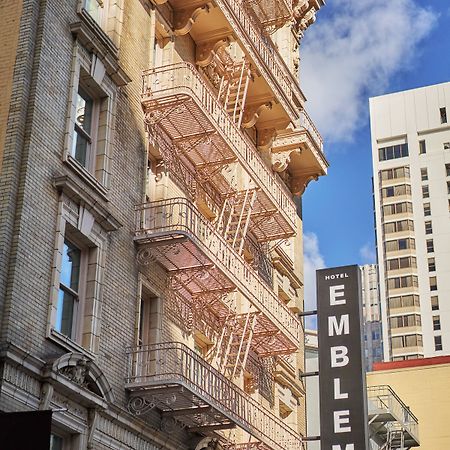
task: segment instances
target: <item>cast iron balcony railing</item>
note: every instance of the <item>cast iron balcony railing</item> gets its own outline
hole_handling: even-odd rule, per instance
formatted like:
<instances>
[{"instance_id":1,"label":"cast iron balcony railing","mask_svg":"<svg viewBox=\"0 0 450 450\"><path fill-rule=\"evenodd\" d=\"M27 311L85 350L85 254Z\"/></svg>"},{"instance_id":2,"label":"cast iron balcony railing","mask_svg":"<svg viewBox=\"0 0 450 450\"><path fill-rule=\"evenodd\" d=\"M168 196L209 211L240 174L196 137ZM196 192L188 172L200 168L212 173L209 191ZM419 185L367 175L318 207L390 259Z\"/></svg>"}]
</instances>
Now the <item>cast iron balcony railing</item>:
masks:
<instances>
[{"instance_id":1,"label":"cast iron balcony railing","mask_svg":"<svg viewBox=\"0 0 450 450\"><path fill-rule=\"evenodd\" d=\"M259 69L263 77L293 120L298 119L300 109L303 105L306 99L299 86L299 81L295 77L275 47L271 37L258 28L242 6L240 1L236 0L215 0L246 50Z\"/></svg>"},{"instance_id":2,"label":"cast iron balcony railing","mask_svg":"<svg viewBox=\"0 0 450 450\"><path fill-rule=\"evenodd\" d=\"M292 196L284 183L265 163L250 140L236 125L193 65L186 62L182 62L149 70L143 73L142 103L147 123L160 125L174 142L187 139L189 133L192 137L192 148L201 139L209 138L224 162L234 156L259 189L258 194L262 204L271 205L277 215L285 224L280 226L285 234L289 226L291 235L296 232L296 209ZM183 105L187 105L181 113L179 108ZM211 158L206 153L204 159ZM215 161L205 161L213 164ZM195 165L197 161L190 161ZM280 235L275 237L289 237ZM184 152L185 156L190 152ZM204 168L206 163L200 166Z\"/></svg>"},{"instance_id":3,"label":"cast iron balcony railing","mask_svg":"<svg viewBox=\"0 0 450 450\"><path fill-rule=\"evenodd\" d=\"M386 434L388 429L403 432L403 437L406 449L419 444L418 420L406 405L402 401L390 386L384 385L368 387L369 419L374 422L378 422L384 424L390 423L392 425L386 429Z\"/></svg>"},{"instance_id":4,"label":"cast iron balcony railing","mask_svg":"<svg viewBox=\"0 0 450 450\"><path fill-rule=\"evenodd\" d=\"M253 12L262 26L266 28L276 29L282 26L293 17L293 0L243 0L242 3L245 7L250 8Z\"/></svg>"},{"instance_id":5,"label":"cast iron balcony railing","mask_svg":"<svg viewBox=\"0 0 450 450\"><path fill-rule=\"evenodd\" d=\"M186 238L209 260L209 264L220 270L255 307L261 314L258 318L258 322L270 321L264 325L272 329L273 341L284 340L279 350L280 354L288 354L296 351L300 342L300 321L266 284L249 264L236 251L217 230L195 207L191 202L183 198L175 198L140 205L136 207L136 242L142 245L151 244L151 246L164 245L164 242L174 243ZM186 266L188 261L198 265L198 260L192 260L192 248L187 258L179 248L173 258L178 258L180 265ZM171 262L172 270L181 270L175 263ZM164 258L171 258L170 253L166 251ZM265 350L261 348L256 350L261 355ZM262 341L269 341L265 336ZM257 338L256 331L253 338Z\"/></svg>"},{"instance_id":6,"label":"cast iron balcony railing","mask_svg":"<svg viewBox=\"0 0 450 450\"><path fill-rule=\"evenodd\" d=\"M202 433L237 426L273 450L299 450L302 445L301 436L284 423L281 419L262 406L254 399L225 377L195 352L182 343L172 342L136 347L128 350L128 374L125 387L130 393L129 410L135 414L143 416L152 409L156 408L161 411L163 419L175 419L190 431Z\"/></svg>"}]
</instances>

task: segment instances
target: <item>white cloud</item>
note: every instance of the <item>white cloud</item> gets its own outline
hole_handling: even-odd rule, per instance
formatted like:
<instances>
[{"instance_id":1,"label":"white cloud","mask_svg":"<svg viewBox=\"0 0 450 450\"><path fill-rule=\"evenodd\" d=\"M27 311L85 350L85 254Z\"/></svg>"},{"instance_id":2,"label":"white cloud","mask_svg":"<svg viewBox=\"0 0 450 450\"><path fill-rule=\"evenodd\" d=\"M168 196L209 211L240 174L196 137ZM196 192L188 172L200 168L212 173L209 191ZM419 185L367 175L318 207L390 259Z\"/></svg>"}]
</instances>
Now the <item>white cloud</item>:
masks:
<instances>
[{"instance_id":1,"label":"white cloud","mask_svg":"<svg viewBox=\"0 0 450 450\"><path fill-rule=\"evenodd\" d=\"M301 84L309 101L307 105L309 111L326 138L332 141L350 141L355 132L367 118L368 110L367 97L378 93L387 88L393 75L408 68L417 57L418 45L428 34L437 21L437 13L419 6L420 2L412 0L330 0L325 8L330 8L328 19L324 18L319 11L317 22L307 32L300 49L302 61L301 70Z\"/></svg>"},{"instance_id":2,"label":"white cloud","mask_svg":"<svg viewBox=\"0 0 450 450\"><path fill-rule=\"evenodd\" d=\"M375 250L372 244L368 242L364 246L360 248L359 252L362 259L362 263L365 264L374 264L376 261L376 257Z\"/></svg>"},{"instance_id":3,"label":"white cloud","mask_svg":"<svg viewBox=\"0 0 450 450\"><path fill-rule=\"evenodd\" d=\"M303 237L304 253L304 284L305 306L305 312L317 309L316 292L316 270L325 267L325 262L323 257L320 252L318 238L316 234L311 232L305 232ZM316 316L308 316L306 319L306 328L313 329L317 329L317 321Z\"/></svg>"}]
</instances>

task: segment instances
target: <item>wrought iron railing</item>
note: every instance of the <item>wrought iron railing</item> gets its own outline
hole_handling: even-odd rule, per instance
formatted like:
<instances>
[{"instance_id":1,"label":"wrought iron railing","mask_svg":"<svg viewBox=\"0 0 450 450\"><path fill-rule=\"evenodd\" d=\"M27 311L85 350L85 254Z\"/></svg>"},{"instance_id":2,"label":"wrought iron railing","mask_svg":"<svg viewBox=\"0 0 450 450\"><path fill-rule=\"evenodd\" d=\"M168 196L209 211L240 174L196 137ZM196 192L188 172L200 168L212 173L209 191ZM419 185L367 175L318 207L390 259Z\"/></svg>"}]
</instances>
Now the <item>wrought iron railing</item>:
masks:
<instances>
[{"instance_id":1,"label":"wrought iron railing","mask_svg":"<svg viewBox=\"0 0 450 450\"><path fill-rule=\"evenodd\" d=\"M136 238L146 238L152 235L162 236L166 233L171 235L175 232L184 233L201 248L202 252L232 281L251 303L271 321L281 334L287 337L296 349L300 343L300 323L298 319L289 309L263 281L251 266L236 251L217 230L195 207L189 200L182 198L175 198L140 205L136 206Z\"/></svg>"},{"instance_id":2,"label":"wrought iron railing","mask_svg":"<svg viewBox=\"0 0 450 450\"><path fill-rule=\"evenodd\" d=\"M292 194L281 179L272 172L262 159L251 141L236 125L217 99L215 94L207 85L193 65L187 62L183 62L161 67L145 71L143 75L142 100L145 108L146 102L179 94L186 93L194 98L202 108L210 121L214 123L219 133L255 182L266 194L291 227L295 230L296 225L296 209L292 198Z\"/></svg>"},{"instance_id":3,"label":"wrought iron railing","mask_svg":"<svg viewBox=\"0 0 450 450\"><path fill-rule=\"evenodd\" d=\"M369 414L382 410L391 414L396 420L400 427L406 431L419 443L418 419L402 401L390 386L386 385L381 385L377 386L368 387Z\"/></svg>"},{"instance_id":4,"label":"wrought iron railing","mask_svg":"<svg viewBox=\"0 0 450 450\"><path fill-rule=\"evenodd\" d=\"M241 4L251 10L261 25L267 29L268 28L276 29L284 25L287 21L293 17L293 0L243 0Z\"/></svg>"},{"instance_id":5,"label":"wrought iron railing","mask_svg":"<svg viewBox=\"0 0 450 450\"><path fill-rule=\"evenodd\" d=\"M315 144L323 154L323 139L311 118L305 110L301 110L300 115L300 126L308 131Z\"/></svg>"},{"instance_id":6,"label":"wrought iron railing","mask_svg":"<svg viewBox=\"0 0 450 450\"><path fill-rule=\"evenodd\" d=\"M140 389L177 384L181 385L226 416L244 430L256 438L267 444L269 449L278 450L297 450L301 448L301 436L284 423L281 419L262 406L255 400L223 375L192 350L182 343L172 342L137 347L127 350L128 365L127 388L132 389Z\"/></svg>"},{"instance_id":7,"label":"wrought iron railing","mask_svg":"<svg viewBox=\"0 0 450 450\"><path fill-rule=\"evenodd\" d=\"M299 113L299 107L304 104L305 98L299 86L299 81L295 77L275 47L273 42L269 35L265 33L256 25L242 6L240 0L215 0L240 40L256 65L284 108L290 113L293 119L297 118Z\"/></svg>"}]
</instances>

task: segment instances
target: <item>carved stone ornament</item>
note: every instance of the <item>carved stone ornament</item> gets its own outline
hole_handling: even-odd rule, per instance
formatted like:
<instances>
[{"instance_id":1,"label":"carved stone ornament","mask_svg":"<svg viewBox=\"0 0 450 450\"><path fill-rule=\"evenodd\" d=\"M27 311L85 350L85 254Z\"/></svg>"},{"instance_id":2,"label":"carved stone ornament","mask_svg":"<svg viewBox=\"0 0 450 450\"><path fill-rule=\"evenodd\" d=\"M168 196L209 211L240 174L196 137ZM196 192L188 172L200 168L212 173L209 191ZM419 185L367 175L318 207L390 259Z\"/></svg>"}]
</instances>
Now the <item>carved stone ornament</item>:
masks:
<instances>
[{"instance_id":1,"label":"carved stone ornament","mask_svg":"<svg viewBox=\"0 0 450 450\"><path fill-rule=\"evenodd\" d=\"M245 128L249 128L253 126L258 120L260 116L263 111L272 108L272 101L266 102L254 105L246 105L241 124Z\"/></svg>"},{"instance_id":2,"label":"carved stone ornament","mask_svg":"<svg viewBox=\"0 0 450 450\"><path fill-rule=\"evenodd\" d=\"M68 366L61 368L58 372L77 384L81 386L86 387L88 383L87 379L88 369L88 360L85 358L81 358L76 364L72 366Z\"/></svg>"},{"instance_id":3,"label":"carved stone ornament","mask_svg":"<svg viewBox=\"0 0 450 450\"><path fill-rule=\"evenodd\" d=\"M292 177L290 181L290 189L294 196L295 195L302 195L310 181L314 180L317 181L318 179L318 175L316 174L311 174L307 175L301 175Z\"/></svg>"},{"instance_id":4,"label":"carved stone ornament","mask_svg":"<svg viewBox=\"0 0 450 450\"><path fill-rule=\"evenodd\" d=\"M225 65L228 63L231 58L226 49L230 44L229 38L222 38L217 40L209 41L204 42L197 45L196 54L196 64L201 67L204 67L212 63L215 56Z\"/></svg>"},{"instance_id":5,"label":"carved stone ornament","mask_svg":"<svg viewBox=\"0 0 450 450\"><path fill-rule=\"evenodd\" d=\"M258 130L258 135L257 144L258 150L266 150L271 148L276 132L275 128L268 128L266 129Z\"/></svg>"},{"instance_id":6,"label":"carved stone ornament","mask_svg":"<svg viewBox=\"0 0 450 450\"><path fill-rule=\"evenodd\" d=\"M272 159L272 168L275 172L279 173L284 171L287 170L289 164L291 160L291 155L293 151L285 151L287 152L272 153L271 157Z\"/></svg>"},{"instance_id":7,"label":"carved stone ornament","mask_svg":"<svg viewBox=\"0 0 450 450\"><path fill-rule=\"evenodd\" d=\"M145 247L144 247L140 249L139 250L137 254L137 260L140 265L146 266L150 264L155 262L157 258L151 248Z\"/></svg>"},{"instance_id":8,"label":"carved stone ornament","mask_svg":"<svg viewBox=\"0 0 450 450\"><path fill-rule=\"evenodd\" d=\"M196 21L202 14L209 13L213 7L212 3L208 2L208 3L202 6L193 7L185 9L177 10L174 13L175 34L180 35L184 35L188 34L191 30Z\"/></svg>"}]
</instances>

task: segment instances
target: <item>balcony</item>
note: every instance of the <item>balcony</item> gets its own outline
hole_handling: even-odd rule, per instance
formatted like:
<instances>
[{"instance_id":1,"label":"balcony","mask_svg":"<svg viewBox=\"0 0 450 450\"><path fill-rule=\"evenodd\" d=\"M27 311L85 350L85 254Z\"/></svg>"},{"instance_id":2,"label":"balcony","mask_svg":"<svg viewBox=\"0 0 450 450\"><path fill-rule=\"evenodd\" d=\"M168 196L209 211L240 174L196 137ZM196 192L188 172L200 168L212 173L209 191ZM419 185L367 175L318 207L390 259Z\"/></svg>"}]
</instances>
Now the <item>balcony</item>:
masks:
<instances>
[{"instance_id":1,"label":"balcony","mask_svg":"<svg viewBox=\"0 0 450 450\"><path fill-rule=\"evenodd\" d=\"M292 18L293 14L293 4L292 0L244 0L243 5L252 11L257 18L262 27L267 28L276 29L282 27L286 22Z\"/></svg>"},{"instance_id":2,"label":"balcony","mask_svg":"<svg viewBox=\"0 0 450 450\"><path fill-rule=\"evenodd\" d=\"M419 447L418 420L410 410L388 385L368 387L368 401L369 421L372 430L376 429L376 435L383 442L387 442L389 435L394 446L391 448L400 448L399 444L403 443L402 448Z\"/></svg>"},{"instance_id":3,"label":"balcony","mask_svg":"<svg viewBox=\"0 0 450 450\"><path fill-rule=\"evenodd\" d=\"M287 306L280 302L276 295L259 276L251 266L236 251L217 230L197 209L190 201L182 198L176 198L137 206L135 242L141 246L142 253L151 252L153 258L170 273L188 272L190 268L196 269L205 268L206 272L202 276L203 289L220 289L220 285L213 284L212 280L221 280L224 286L237 288L250 302L256 310L257 320L252 340L252 346L259 355L289 354L296 351L300 342L300 322ZM198 293L199 277L188 277L184 287L190 292Z\"/></svg>"},{"instance_id":4,"label":"balcony","mask_svg":"<svg viewBox=\"0 0 450 450\"><path fill-rule=\"evenodd\" d=\"M150 70L144 73L143 78L142 103L146 122L151 128L151 133L159 145L164 159L168 161L174 159L175 153L185 167L189 167L197 173L199 184L206 179L224 196L231 194L230 180L222 172L236 161L248 175L257 190L257 200L254 208L258 215L253 222L252 230L259 241L265 241L293 236L296 230L296 210L292 196L281 179L269 169L256 150L252 142L242 133L205 83L193 65L184 62Z\"/></svg>"},{"instance_id":5,"label":"balcony","mask_svg":"<svg viewBox=\"0 0 450 450\"><path fill-rule=\"evenodd\" d=\"M197 354L182 343L164 343L134 348L127 351L128 361L128 372L126 387L130 394L128 406L131 412L142 417L153 409L160 410L163 426L178 423L188 431L209 435L214 434L215 431L238 427L251 435L258 441L253 448L277 450L298 450L302 447L301 437L289 427L279 418L263 407L259 403L216 370Z\"/></svg>"}]
</instances>

